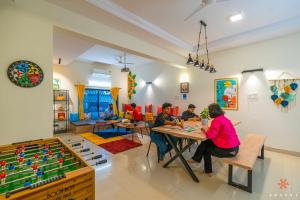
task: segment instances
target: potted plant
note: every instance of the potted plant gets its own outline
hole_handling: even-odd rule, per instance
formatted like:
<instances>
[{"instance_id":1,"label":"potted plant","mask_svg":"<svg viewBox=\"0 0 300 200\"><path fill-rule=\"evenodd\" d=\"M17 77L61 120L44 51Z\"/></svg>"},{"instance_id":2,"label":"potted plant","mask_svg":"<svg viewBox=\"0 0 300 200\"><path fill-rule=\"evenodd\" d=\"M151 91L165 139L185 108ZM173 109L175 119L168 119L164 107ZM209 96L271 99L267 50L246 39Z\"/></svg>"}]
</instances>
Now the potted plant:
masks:
<instances>
[{"instance_id":1,"label":"potted plant","mask_svg":"<svg viewBox=\"0 0 300 200\"><path fill-rule=\"evenodd\" d=\"M209 113L208 108L204 108L201 112L200 115L202 124L205 125L209 124L208 123L209 117Z\"/></svg>"}]
</instances>

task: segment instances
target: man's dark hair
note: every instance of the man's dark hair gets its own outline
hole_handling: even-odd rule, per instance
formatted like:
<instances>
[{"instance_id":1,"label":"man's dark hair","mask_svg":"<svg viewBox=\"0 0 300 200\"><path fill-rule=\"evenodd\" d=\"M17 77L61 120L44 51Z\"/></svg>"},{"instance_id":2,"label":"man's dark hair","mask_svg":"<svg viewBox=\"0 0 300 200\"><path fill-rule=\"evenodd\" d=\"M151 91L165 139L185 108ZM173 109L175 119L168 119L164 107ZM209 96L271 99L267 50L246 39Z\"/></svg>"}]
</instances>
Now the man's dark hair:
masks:
<instances>
[{"instance_id":1,"label":"man's dark hair","mask_svg":"<svg viewBox=\"0 0 300 200\"><path fill-rule=\"evenodd\" d=\"M215 118L219 116L224 114L224 112L218 104L214 103L213 103L208 106L209 114L210 118Z\"/></svg>"},{"instance_id":2,"label":"man's dark hair","mask_svg":"<svg viewBox=\"0 0 300 200\"><path fill-rule=\"evenodd\" d=\"M136 103L131 103L131 107L134 108L136 108Z\"/></svg>"},{"instance_id":3,"label":"man's dark hair","mask_svg":"<svg viewBox=\"0 0 300 200\"><path fill-rule=\"evenodd\" d=\"M191 108L195 109L197 107L193 104L189 104L188 107L189 110Z\"/></svg>"},{"instance_id":4,"label":"man's dark hair","mask_svg":"<svg viewBox=\"0 0 300 200\"><path fill-rule=\"evenodd\" d=\"M167 103L167 102L163 104L162 107L163 110L168 107L171 107L173 105L171 103Z\"/></svg>"}]
</instances>

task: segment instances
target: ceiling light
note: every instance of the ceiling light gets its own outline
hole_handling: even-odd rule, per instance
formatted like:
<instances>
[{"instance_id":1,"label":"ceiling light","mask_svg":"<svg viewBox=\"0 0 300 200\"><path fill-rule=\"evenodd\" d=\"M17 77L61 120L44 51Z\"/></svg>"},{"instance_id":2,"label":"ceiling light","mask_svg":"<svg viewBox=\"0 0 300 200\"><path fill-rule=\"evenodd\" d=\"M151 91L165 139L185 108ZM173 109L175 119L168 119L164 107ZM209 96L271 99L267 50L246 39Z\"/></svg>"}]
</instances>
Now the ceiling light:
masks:
<instances>
[{"instance_id":1,"label":"ceiling light","mask_svg":"<svg viewBox=\"0 0 300 200\"><path fill-rule=\"evenodd\" d=\"M201 19L200 24L200 30L198 34L198 39L197 46L196 57L193 61L193 59L190 52L187 60L187 64L194 64L195 67L199 67L201 69L205 69L205 71L210 71L211 73L215 73L216 71L214 67L211 71L210 68L210 64L211 66L209 59L208 50L208 46L207 29L207 24L203 21ZM199 63L198 55L200 46L200 38L202 31L202 27L204 27L205 44L206 54L207 63L205 65L203 58L201 63Z\"/></svg>"},{"instance_id":2,"label":"ceiling light","mask_svg":"<svg viewBox=\"0 0 300 200\"><path fill-rule=\"evenodd\" d=\"M243 15L239 13L240 14L236 14L229 17L229 19L231 22L235 22L239 21L243 19Z\"/></svg>"}]
</instances>

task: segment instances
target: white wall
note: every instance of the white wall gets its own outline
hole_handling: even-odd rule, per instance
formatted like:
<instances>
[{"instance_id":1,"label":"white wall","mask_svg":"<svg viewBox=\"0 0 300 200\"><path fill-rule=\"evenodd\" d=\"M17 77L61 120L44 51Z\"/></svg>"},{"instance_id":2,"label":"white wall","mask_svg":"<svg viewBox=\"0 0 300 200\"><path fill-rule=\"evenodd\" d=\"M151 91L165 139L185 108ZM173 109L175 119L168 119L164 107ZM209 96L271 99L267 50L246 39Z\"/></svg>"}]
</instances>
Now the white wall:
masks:
<instances>
[{"instance_id":1,"label":"white wall","mask_svg":"<svg viewBox=\"0 0 300 200\"><path fill-rule=\"evenodd\" d=\"M0 1L0 22L1 26L0 33L0 68L1 72L0 81L0 125L1 139L0 144L6 144L14 142L34 139L47 138L52 136L53 117L52 108L52 25L47 21L42 18L12 7ZM32 88L22 88L15 85L8 79L6 72L9 65L13 62L22 59L29 60L38 64L42 69L44 73L44 79L42 83L36 87Z\"/></svg>"},{"instance_id":2,"label":"white wall","mask_svg":"<svg viewBox=\"0 0 300 200\"><path fill-rule=\"evenodd\" d=\"M90 78L93 71L93 69L100 69L107 70L111 69L107 66L105 66L95 63L90 63L78 61L75 61L68 65L54 65L53 68L53 78L55 78L59 79L61 84L60 89L64 89L69 90L70 100L70 112L78 112L78 95L75 86L77 84L83 84L87 86L88 86L88 81Z\"/></svg>"},{"instance_id":3,"label":"white wall","mask_svg":"<svg viewBox=\"0 0 300 200\"><path fill-rule=\"evenodd\" d=\"M276 148L300 152L300 125L299 121L300 117L300 90L298 89L298 95L296 106L287 112L283 112L274 105L271 99L270 84L266 79L277 78L283 71L288 72L297 77L300 77L300 64L299 59L300 45L300 33L242 47L214 53L210 55L211 61L216 65L218 72L214 75L191 66L186 70L180 70L162 64L156 63L136 67L131 70L137 75L138 86L137 93L133 98L133 102L143 105L147 103L153 103L155 106L167 101L180 106L181 112L185 109L188 103L194 103L197 107L196 112L198 113L206 106L214 101L214 79L218 78L233 77L240 77L239 98L239 111L226 111L226 114L233 119L241 120L242 124L238 128L240 137L244 137L248 133L258 133L268 136L266 145ZM189 74L190 90L187 101L183 101L179 92L179 79L180 75L185 73ZM240 75L242 70L258 68L263 67L266 72ZM258 96L256 100L248 100L248 95L254 93ZM142 85L144 81L154 81L151 86Z\"/></svg>"}]
</instances>

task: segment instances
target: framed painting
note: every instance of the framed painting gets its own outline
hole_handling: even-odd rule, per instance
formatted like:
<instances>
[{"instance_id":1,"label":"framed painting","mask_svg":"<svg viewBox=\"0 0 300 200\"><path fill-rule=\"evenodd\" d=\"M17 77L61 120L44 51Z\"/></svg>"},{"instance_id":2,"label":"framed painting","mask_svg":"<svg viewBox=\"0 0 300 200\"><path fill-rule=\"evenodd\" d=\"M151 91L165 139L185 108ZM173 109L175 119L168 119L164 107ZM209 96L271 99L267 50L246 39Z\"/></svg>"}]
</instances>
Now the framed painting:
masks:
<instances>
[{"instance_id":1,"label":"framed painting","mask_svg":"<svg viewBox=\"0 0 300 200\"><path fill-rule=\"evenodd\" d=\"M214 95L215 103L219 104L220 105L222 109L229 110L238 110L238 79L236 78L224 78L220 79L215 79L214 86Z\"/></svg>"},{"instance_id":2,"label":"framed painting","mask_svg":"<svg viewBox=\"0 0 300 200\"><path fill-rule=\"evenodd\" d=\"M189 83L187 82L182 82L184 83L180 83L180 89L181 93L189 93Z\"/></svg>"}]
</instances>

